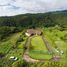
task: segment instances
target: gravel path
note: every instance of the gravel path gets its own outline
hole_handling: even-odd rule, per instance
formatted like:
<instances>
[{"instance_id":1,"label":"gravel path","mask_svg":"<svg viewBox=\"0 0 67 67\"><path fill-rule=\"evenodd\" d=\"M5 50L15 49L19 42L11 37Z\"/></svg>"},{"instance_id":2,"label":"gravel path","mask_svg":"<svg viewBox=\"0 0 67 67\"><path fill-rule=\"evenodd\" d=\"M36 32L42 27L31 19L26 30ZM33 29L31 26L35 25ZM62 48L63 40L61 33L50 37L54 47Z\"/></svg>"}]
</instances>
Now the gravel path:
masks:
<instances>
[{"instance_id":1,"label":"gravel path","mask_svg":"<svg viewBox=\"0 0 67 67\"><path fill-rule=\"evenodd\" d=\"M25 45L27 48L24 53L23 58L26 62L32 62L32 63L36 62L40 62L40 60L33 59L28 55L30 43L31 43L31 38L33 37L29 37L26 42Z\"/></svg>"},{"instance_id":2,"label":"gravel path","mask_svg":"<svg viewBox=\"0 0 67 67\"><path fill-rule=\"evenodd\" d=\"M45 36L42 35L42 38L46 46L49 51L49 52L54 53L53 51L53 47L52 49L51 45L48 41Z\"/></svg>"},{"instance_id":3,"label":"gravel path","mask_svg":"<svg viewBox=\"0 0 67 67\"><path fill-rule=\"evenodd\" d=\"M36 62L44 62L49 60L44 59L46 60L39 60L31 58L28 54L29 52L29 47L31 43L31 38L33 37L29 37L26 42L25 45L27 47L24 52L23 59L24 60L27 62L35 63ZM51 47L50 44L47 40L46 37L42 36L42 38L47 48L50 52L54 52L53 51ZM54 59L56 58L52 58L52 60Z\"/></svg>"}]
</instances>

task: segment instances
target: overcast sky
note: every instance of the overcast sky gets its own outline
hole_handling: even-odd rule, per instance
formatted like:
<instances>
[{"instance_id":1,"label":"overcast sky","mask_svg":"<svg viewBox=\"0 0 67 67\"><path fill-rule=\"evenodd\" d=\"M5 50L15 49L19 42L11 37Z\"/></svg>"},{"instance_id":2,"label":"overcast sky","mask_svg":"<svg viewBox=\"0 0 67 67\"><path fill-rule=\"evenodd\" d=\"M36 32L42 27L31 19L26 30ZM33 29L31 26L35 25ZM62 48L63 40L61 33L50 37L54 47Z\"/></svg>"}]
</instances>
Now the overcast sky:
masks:
<instances>
[{"instance_id":1,"label":"overcast sky","mask_svg":"<svg viewBox=\"0 0 67 67\"><path fill-rule=\"evenodd\" d=\"M10 16L19 14L32 13L40 13L52 11L61 10L66 10L67 8L67 0L0 0L0 16Z\"/></svg>"}]
</instances>

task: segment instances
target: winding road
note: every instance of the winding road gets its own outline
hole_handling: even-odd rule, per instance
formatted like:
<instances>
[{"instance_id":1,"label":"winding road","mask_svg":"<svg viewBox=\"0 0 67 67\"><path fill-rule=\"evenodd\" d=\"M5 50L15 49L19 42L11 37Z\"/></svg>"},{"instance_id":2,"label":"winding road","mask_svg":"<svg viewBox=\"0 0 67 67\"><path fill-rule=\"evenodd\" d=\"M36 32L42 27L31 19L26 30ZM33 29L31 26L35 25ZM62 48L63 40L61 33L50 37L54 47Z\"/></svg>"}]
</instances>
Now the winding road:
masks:
<instances>
[{"instance_id":1,"label":"winding road","mask_svg":"<svg viewBox=\"0 0 67 67\"><path fill-rule=\"evenodd\" d=\"M31 43L31 38L33 37L29 37L26 42L25 45L27 48L24 53L23 58L26 62L32 62L32 63L36 62L40 62L40 60L33 59L28 55L30 43Z\"/></svg>"},{"instance_id":2,"label":"winding road","mask_svg":"<svg viewBox=\"0 0 67 67\"><path fill-rule=\"evenodd\" d=\"M31 39L33 36L30 37L29 36L25 44L26 48L24 52L23 59L24 60L27 62L35 63L36 62L45 62L46 60L47 59L44 60L40 60L34 59L29 56L29 47L31 43ZM54 52L53 51L51 47L50 44L47 40L45 36L42 36L42 38L47 48L50 52ZM52 59L53 59L53 58L52 57ZM54 59L55 59L55 58L54 57ZM48 61L49 60L47 60L47 61Z\"/></svg>"}]
</instances>

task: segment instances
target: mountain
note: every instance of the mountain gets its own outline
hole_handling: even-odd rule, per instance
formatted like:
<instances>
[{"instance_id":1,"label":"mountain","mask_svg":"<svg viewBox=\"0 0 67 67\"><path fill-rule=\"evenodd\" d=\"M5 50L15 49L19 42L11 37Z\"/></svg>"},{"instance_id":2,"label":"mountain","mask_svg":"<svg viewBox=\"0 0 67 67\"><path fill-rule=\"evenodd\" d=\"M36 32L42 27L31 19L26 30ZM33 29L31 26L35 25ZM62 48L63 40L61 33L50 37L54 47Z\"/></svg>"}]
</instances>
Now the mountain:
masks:
<instances>
[{"instance_id":1,"label":"mountain","mask_svg":"<svg viewBox=\"0 0 67 67\"><path fill-rule=\"evenodd\" d=\"M55 67L53 66L60 67L67 67L67 63L66 65L67 59L67 12L62 11L58 11L56 12L43 13L33 14L27 14L12 16L6 17L8 16L2 17L0 17L0 67ZM33 29L34 33L38 32L38 36L34 35L28 37L24 34L30 34L32 31ZM43 34L39 35L39 33L40 32ZM25 32L29 30L31 32ZM61 61L62 60L64 61Z\"/></svg>"},{"instance_id":2,"label":"mountain","mask_svg":"<svg viewBox=\"0 0 67 67\"><path fill-rule=\"evenodd\" d=\"M67 12L67 10L63 10L63 12Z\"/></svg>"},{"instance_id":3,"label":"mountain","mask_svg":"<svg viewBox=\"0 0 67 67\"><path fill-rule=\"evenodd\" d=\"M19 15L8 17L0 17L0 26L4 26L17 27L21 26L22 27L39 27L43 26L48 27L58 25L62 27L67 27L67 12L63 12L61 11L59 12L53 12L45 13L31 14L25 14Z\"/></svg>"},{"instance_id":4,"label":"mountain","mask_svg":"<svg viewBox=\"0 0 67 67\"><path fill-rule=\"evenodd\" d=\"M32 14L25 14L13 16L7 17L0 17L0 26L8 26L13 27L11 26L16 27L20 27L18 26L25 27L39 27L43 26L48 27L58 25L62 27L67 27L67 12L61 11L57 12L59 11L55 12L44 13Z\"/></svg>"}]
</instances>

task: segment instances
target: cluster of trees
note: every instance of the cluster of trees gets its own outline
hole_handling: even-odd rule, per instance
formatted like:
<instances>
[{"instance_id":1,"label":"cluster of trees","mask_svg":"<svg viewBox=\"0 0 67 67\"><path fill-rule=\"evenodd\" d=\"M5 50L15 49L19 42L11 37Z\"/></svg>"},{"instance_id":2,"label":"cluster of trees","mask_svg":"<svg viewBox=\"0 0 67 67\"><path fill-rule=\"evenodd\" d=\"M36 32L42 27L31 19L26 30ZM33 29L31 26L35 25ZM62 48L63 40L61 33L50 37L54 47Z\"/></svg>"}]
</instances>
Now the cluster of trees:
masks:
<instances>
[{"instance_id":1,"label":"cluster of trees","mask_svg":"<svg viewBox=\"0 0 67 67\"><path fill-rule=\"evenodd\" d=\"M54 13L48 13L34 14L27 14L14 16L8 17L0 17L0 26L9 26L20 27L18 26L25 27L39 27L44 26L48 27L58 25L64 28L65 27L67 27L67 13L65 12L66 13L62 12L56 12Z\"/></svg>"},{"instance_id":2,"label":"cluster of trees","mask_svg":"<svg viewBox=\"0 0 67 67\"><path fill-rule=\"evenodd\" d=\"M22 28L18 27L13 27L5 26L1 26L0 29L0 40L2 40L11 34L18 32L22 30Z\"/></svg>"},{"instance_id":3,"label":"cluster of trees","mask_svg":"<svg viewBox=\"0 0 67 67\"><path fill-rule=\"evenodd\" d=\"M43 27L49 27L58 25L59 26L63 29L61 30L67 29L67 13L61 12L56 12L54 13L48 13L34 14L27 14L14 16L8 17L0 17L0 40L4 38L3 37L8 35L9 34L13 32L13 33L19 31L23 30L21 29L30 28Z\"/></svg>"},{"instance_id":4,"label":"cluster of trees","mask_svg":"<svg viewBox=\"0 0 67 67\"><path fill-rule=\"evenodd\" d=\"M27 14L14 16L6 17L0 17L0 40L4 38L3 37L7 36L8 34L17 32L23 30L21 29L30 28L43 27L47 27L54 26L58 25L61 29L62 27L62 30L67 29L67 13L65 12L66 13L62 12L57 12L53 13L48 13L34 14Z\"/></svg>"}]
</instances>

